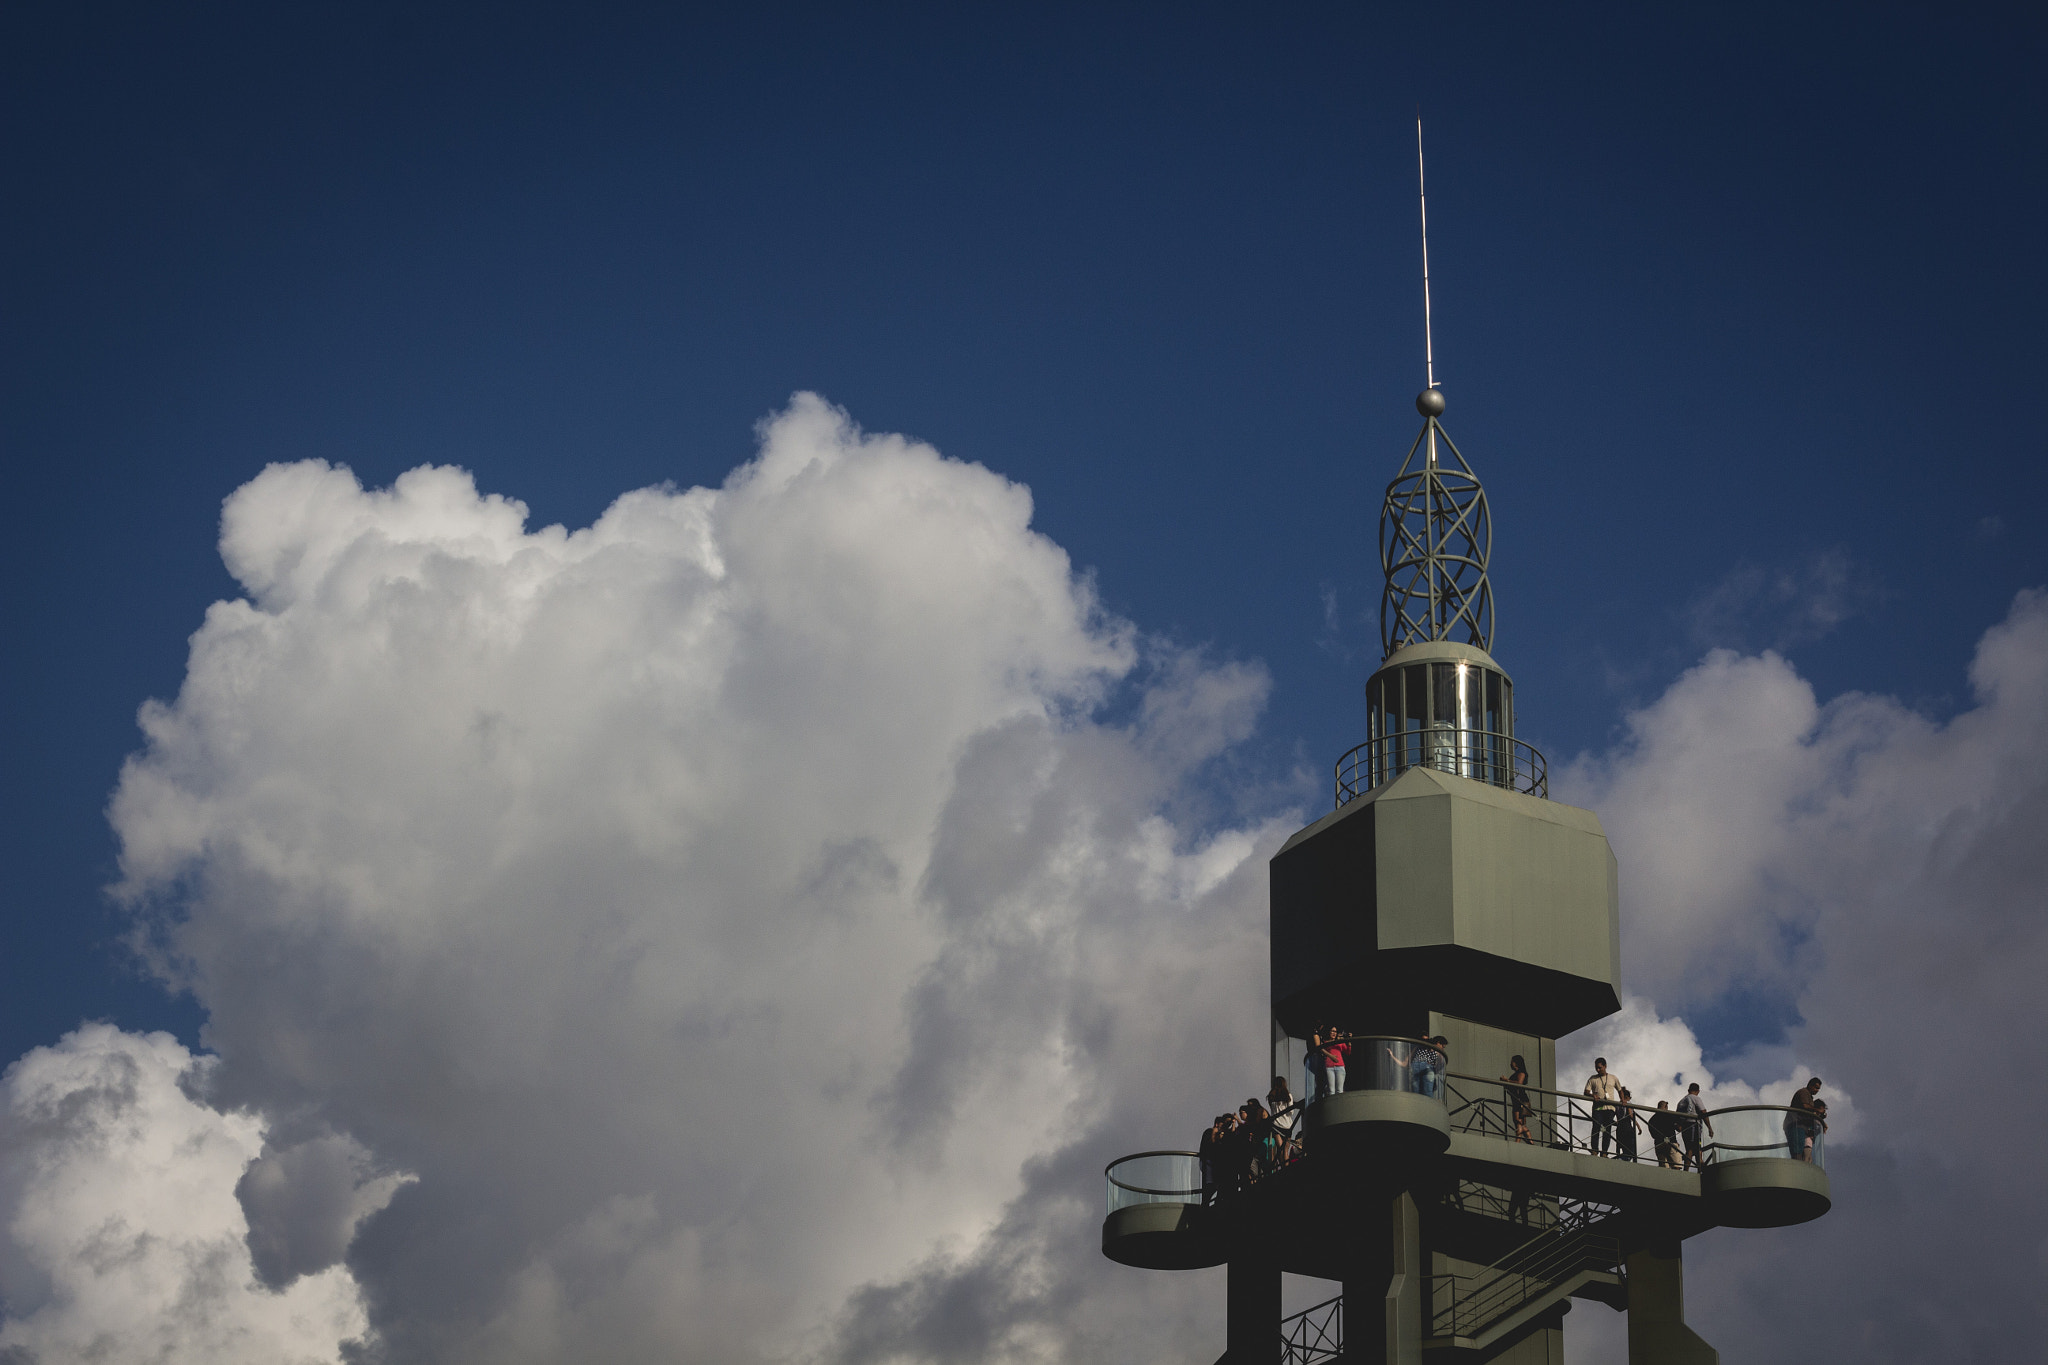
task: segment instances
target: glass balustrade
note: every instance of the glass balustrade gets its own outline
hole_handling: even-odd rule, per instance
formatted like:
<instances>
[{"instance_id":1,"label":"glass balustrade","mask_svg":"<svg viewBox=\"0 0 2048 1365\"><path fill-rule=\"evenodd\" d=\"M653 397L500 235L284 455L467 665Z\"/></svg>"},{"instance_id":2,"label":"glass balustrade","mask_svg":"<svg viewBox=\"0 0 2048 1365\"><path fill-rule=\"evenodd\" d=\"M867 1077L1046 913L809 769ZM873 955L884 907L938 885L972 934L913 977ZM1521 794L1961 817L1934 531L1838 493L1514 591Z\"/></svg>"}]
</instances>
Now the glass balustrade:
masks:
<instances>
[{"instance_id":1,"label":"glass balustrade","mask_svg":"<svg viewBox=\"0 0 2048 1365\"><path fill-rule=\"evenodd\" d=\"M1708 1117L1713 1129L1705 1138L1711 1159L1728 1160L1777 1157L1792 1160L1806 1160L1824 1169L1825 1119L1808 1111L1779 1106L1761 1105L1731 1107L1712 1111Z\"/></svg>"},{"instance_id":2,"label":"glass balustrade","mask_svg":"<svg viewBox=\"0 0 2048 1365\"><path fill-rule=\"evenodd\" d=\"M1106 1170L1106 1213L1143 1204L1201 1204L1203 1196L1199 1157L1193 1152L1154 1151L1126 1156L1112 1163Z\"/></svg>"}]
</instances>

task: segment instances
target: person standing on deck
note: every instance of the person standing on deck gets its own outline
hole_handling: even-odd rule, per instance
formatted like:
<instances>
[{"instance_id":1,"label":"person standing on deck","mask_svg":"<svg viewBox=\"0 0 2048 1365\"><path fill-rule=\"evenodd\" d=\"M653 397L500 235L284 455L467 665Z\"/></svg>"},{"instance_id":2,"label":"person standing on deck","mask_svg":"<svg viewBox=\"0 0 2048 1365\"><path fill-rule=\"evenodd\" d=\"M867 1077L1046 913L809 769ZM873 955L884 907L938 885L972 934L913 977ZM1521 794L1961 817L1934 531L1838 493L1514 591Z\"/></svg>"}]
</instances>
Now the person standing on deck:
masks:
<instances>
[{"instance_id":1,"label":"person standing on deck","mask_svg":"<svg viewBox=\"0 0 2048 1365\"><path fill-rule=\"evenodd\" d=\"M1713 1130L1710 1115L1701 1097L1699 1084L1695 1082L1689 1086L1687 1095L1680 1099L1675 1111L1683 1121L1682 1133L1684 1141L1686 1167L1695 1169L1703 1167L1702 1127L1706 1136L1713 1136Z\"/></svg>"},{"instance_id":2,"label":"person standing on deck","mask_svg":"<svg viewBox=\"0 0 2048 1365\"><path fill-rule=\"evenodd\" d=\"M1621 1097L1621 1085L1617 1077L1608 1071L1607 1058L1596 1058L1594 1073L1583 1088L1583 1094L1592 1101L1592 1124L1591 1145L1594 1155L1607 1155L1612 1144L1618 1103Z\"/></svg>"}]
</instances>

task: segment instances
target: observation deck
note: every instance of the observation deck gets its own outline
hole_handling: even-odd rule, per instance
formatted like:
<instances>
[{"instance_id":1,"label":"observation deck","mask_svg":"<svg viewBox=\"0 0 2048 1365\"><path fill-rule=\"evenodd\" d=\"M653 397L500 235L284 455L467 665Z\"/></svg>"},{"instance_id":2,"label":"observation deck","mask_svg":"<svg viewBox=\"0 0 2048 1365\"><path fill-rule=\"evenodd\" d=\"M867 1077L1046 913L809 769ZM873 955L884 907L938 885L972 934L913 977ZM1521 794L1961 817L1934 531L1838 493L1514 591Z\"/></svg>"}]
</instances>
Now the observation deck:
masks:
<instances>
[{"instance_id":1,"label":"observation deck","mask_svg":"<svg viewBox=\"0 0 2048 1365\"><path fill-rule=\"evenodd\" d=\"M1481 1267L1496 1266L1539 1233L1549 1236L1544 1262L1596 1298L1618 1294L1620 1264L1642 1247L1719 1226L1762 1228L1809 1222L1831 1207L1823 1134L1808 1111L1773 1105L1732 1105L1706 1114L1696 1144L1687 1142L1683 1124L1658 1123L1668 1142L1653 1141L1647 1125L1680 1116L1642 1104L1597 1105L1580 1094L1415 1066L1417 1039L1356 1035L1343 1089L1284 1111L1278 1118L1293 1141L1277 1160L1218 1151L1206 1171L1194 1152L1140 1152L1109 1164L1102 1246L1112 1260L1146 1269L1190 1269L1221 1264L1249 1239L1289 1272L1342 1279L1354 1232L1346 1206L1378 1189L1419 1184L1446 1192L1435 1217L1438 1249ZM1469 1325L1478 1309L1446 1288L1445 1319ZM1632 1115L1639 1133L1632 1154L1621 1155L1625 1115ZM1564 1233L1584 1234L1569 1253L1554 1246ZM1516 1274L1532 1275L1533 1252Z\"/></svg>"},{"instance_id":2,"label":"observation deck","mask_svg":"<svg viewBox=\"0 0 2048 1365\"><path fill-rule=\"evenodd\" d=\"M1561 1359L1564 1316L1579 1299L1627 1311L1631 1365L1711 1365L1717 1355L1684 1321L1681 1242L1711 1227L1787 1227L1830 1209L1822 1114L1786 1106L1737 1104L1700 1116L1557 1089L1557 1040L1621 1010L1619 871L1597 814L1550 798L1546 756L1517 737L1515 684L1493 656L1492 515L1477 475L1441 425L1444 400L1433 378L1415 402L1424 423L1386 494L1380 518L1382 662L1365 681L1366 737L1334 764L1333 809L1294 833L1270 860L1271 1116L1193 1152L1141 1152L1109 1164L1102 1250L1122 1264L1170 1270L1225 1265L1230 1365ZM1344 1294L1299 1314L1282 1316L1283 1273L1342 1281ZM1284 1091L1296 1075L1314 1098L1297 1104ZM1476 1074L1498 1070L1523 1077L1518 1085Z\"/></svg>"}]
</instances>

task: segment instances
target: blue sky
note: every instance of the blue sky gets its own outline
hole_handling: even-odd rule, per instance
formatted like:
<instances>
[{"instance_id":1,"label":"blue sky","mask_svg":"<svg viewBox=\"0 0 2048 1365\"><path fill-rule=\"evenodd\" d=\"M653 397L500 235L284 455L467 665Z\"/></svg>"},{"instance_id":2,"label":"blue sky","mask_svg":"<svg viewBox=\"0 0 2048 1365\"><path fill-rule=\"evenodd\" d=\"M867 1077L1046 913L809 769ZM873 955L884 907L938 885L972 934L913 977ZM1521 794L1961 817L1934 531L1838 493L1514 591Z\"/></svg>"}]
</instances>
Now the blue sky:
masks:
<instances>
[{"instance_id":1,"label":"blue sky","mask_svg":"<svg viewBox=\"0 0 2048 1365\"><path fill-rule=\"evenodd\" d=\"M1522 683L1527 731L1559 758L1608 740L1619 717L1712 644L1785 645L1821 690L1882 689L1939 715L1958 704L1967 649L2021 587L2048 580L2040 433L2043 167L2039 28L1844 9L1554 17L1316 5L1257 16L1226 8L839 11L778 7L720 21L558 11L51 11L8 19L5 450L10 482L7 832L16 871L1 932L0 1042L9 1056L90 1014L192 1034L197 1016L126 971L101 897L114 850L101 813L143 697L171 695L203 606L233 592L213 546L219 500L273 459L328 458L379 484L418 462L457 462L546 521L584 525L626 488L716 481L751 450L753 424L800 388L1029 485L1039 527L1095 572L1105 602L1147 628L1274 671L1256 750L1269 765L1324 764L1353 740L1374 639L1376 497L1410 438L1421 355L1411 120L1423 108L1432 163L1437 336L1450 428L1486 479L1498 516L1499 655ZM1800 626L1811 593L1836 593L1839 626Z\"/></svg>"},{"instance_id":2,"label":"blue sky","mask_svg":"<svg viewBox=\"0 0 2048 1365\"><path fill-rule=\"evenodd\" d=\"M431 1358L437 1310L410 1304L402 1228L471 1227L479 1266L510 1234L445 1216L467 1168L339 1080L326 1093L264 1052L264 1038L302 1021L234 973L274 948L219 885L167 872L152 892L219 935L200 1000L168 993L126 950L109 808L146 699L176 697L209 604L245 594L220 557L222 502L236 494L248 526L296 495L266 464L325 459L379 489L420 464L457 465L546 524L587 527L629 489L715 487L761 450L828 449L847 491L946 486L965 508L1004 505L993 484L863 447L790 396L813 391L871 433L901 432L1030 489L1033 520L1144 643L1134 670L1094 628L1044 628L1026 662L1116 683L1087 725L1033 753L1120 752L1101 803L1170 816L1176 881L1228 937L1253 923L1276 812L1314 812L1332 759L1363 736L1362 680L1378 660L1378 501L1413 437L1423 360L1412 121L1426 120L1438 367L1451 432L1486 482L1495 517L1496 655L1517 679L1520 730L1598 794L1643 892L1642 928L1711 1065L1741 1057L1753 1083L1848 1043L1795 1034L1813 960L1854 956L1828 914L1743 908L1826 903L1792 849L1709 888L1690 931L1684 807L1656 796L1659 755L1628 718L1714 715L1723 754L1753 734L1813 766L1757 780L1842 887L1916 826L1888 813L1845 842L1801 819L1852 788L1889 812L1879 772L1936 788L1943 763L1911 758L1929 732L1991 772L2013 715L1970 694L1971 652L2009 616L2005 706L2024 696L2033 619L2014 596L2048 582L2048 473L2040 431L2048 290L2043 25L2017 8L1919 14L1899 7L1580 9L1299 5L1295 7L741 7L721 16L562 7L61 7L0 18L0 447L8 477L4 793L9 885L0 909L0 1061L46 1047L88 1017L220 1048L228 1091L263 1112L326 1125L271 1138L380 1210L351 1259L398 1358ZM940 817L897 842L829 841L814 886L880 897L926 838L925 897L968 903L974 859L946 843L972 820L908 782ZM2034 776L1983 842L1985 924L2038 893ZM1928 1146L1870 1154L1868 1184L1908 1212ZM1709 846L1741 861L1743 768L1715 776ZM906 1224L895 1267L930 1266L918 1237L1008 1206L967 1202ZM355 1318L338 1266L353 1220L296 1273ZM1932 854L1884 922L1911 926L1949 882ZM1172 1097L1105 1118L1115 1140L1156 1146ZM1723 964L1706 923L1753 931L1765 969ZM1032 546L1001 540L1021 583L1060 599ZM930 979L900 997L912 1022L955 1019ZM848 617L911 656L924 645L881 611ZM1727 1280L1713 1297L1739 1322L1772 1290ZM1022 1172L1025 1183L1100 1169L1092 1148ZM737 485L722 504L790 519L803 509ZM1858 1268L1870 1309L1918 1270ZM580 1224L568 1212L526 1210L535 1246ZM1090 685L1067 678L1027 701L1087 709ZM878 1333L940 1331L871 1299ZM262 790L285 761L206 778ZM1863 692L1899 701L1813 711L1800 679L1823 701ZM809 1292L827 1311L852 1281L820 1269ZM573 898L591 837L553 864ZM168 742L149 762L200 792ZM309 640L356 640L341 619L303 626ZM504 1157L507 1188L553 1165ZM221 717L198 686L180 725ZM940 965L978 960L960 944L927 948ZM1203 1056L1203 1022L1169 1044ZM366 805L337 778L334 810Z\"/></svg>"}]
</instances>

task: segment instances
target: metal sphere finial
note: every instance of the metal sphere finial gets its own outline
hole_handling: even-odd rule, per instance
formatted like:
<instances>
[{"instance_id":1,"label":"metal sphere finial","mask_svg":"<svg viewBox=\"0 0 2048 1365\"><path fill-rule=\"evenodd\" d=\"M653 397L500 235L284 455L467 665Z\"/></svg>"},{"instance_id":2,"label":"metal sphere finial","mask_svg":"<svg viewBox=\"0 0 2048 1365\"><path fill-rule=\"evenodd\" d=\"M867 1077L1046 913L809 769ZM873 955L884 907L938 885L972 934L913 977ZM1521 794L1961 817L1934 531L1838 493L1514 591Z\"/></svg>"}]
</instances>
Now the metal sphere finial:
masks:
<instances>
[{"instance_id":1,"label":"metal sphere finial","mask_svg":"<svg viewBox=\"0 0 2048 1365\"><path fill-rule=\"evenodd\" d=\"M1433 387L1422 390L1416 399L1416 408L1424 417L1440 417L1445 410L1445 401L1441 391Z\"/></svg>"}]
</instances>

